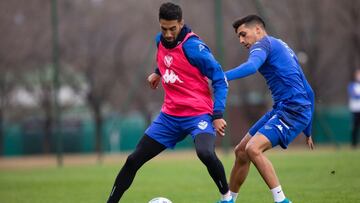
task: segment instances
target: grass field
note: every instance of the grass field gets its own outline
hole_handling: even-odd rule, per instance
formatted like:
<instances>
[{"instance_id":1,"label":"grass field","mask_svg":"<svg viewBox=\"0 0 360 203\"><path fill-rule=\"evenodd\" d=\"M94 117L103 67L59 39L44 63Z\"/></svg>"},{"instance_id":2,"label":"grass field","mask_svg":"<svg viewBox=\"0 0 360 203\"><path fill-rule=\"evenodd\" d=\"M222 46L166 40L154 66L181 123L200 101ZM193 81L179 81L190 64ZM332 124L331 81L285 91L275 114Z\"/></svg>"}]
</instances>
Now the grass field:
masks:
<instances>
[{"instance_id":1,"label":"grass field","mask_svg":"<svg viewBox=\"0 0 360 203\"><path fill-rule=\"evenodd\" d=\"M310 151L288 150L285 154L280 151L269 152L268 156L274 164L286 195L296 203L338 203L349 202L353 203L360 202L360 150L323 150ZM105 202L117 173L125 158L121 158L118 163L106 163L102 165L88 164L77 166L66 165L60 169L53 166L37 168L0 169L0 203L83 203L96 203ZM138 173L131 187L125 194L120 202L129 203L146 203L155 196L164 196L170 199L175 203L214 203L219 197L217 190L200 161L196 159L194 151L182 154L166 153L146 164ZM255 168L252 166L250 173L242 189L237 202L256 203L269 203L273 201L271 195ZM233 159L232 154L220 156L225 166L228 175L230 172Z\"/></svg>"}]
</instances>

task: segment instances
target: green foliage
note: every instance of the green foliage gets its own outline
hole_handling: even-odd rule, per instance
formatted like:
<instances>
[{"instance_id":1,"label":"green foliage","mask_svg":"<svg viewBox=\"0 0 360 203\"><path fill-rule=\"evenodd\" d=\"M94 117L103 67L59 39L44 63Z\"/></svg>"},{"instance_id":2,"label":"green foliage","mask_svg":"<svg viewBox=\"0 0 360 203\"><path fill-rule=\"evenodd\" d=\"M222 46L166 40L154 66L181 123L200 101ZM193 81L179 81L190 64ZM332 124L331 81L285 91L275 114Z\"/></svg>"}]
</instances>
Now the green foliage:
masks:
<instances>
[{"instance_id":1,"label":"green foliage","mask_svg":"<svg viewBox=\"0 0 360 203\"><path fill-rule=\"evenodd\" d=\"M360 196L360 151L340 150L299 151L290 150L286 151L275 151L268 154L276 169L286 195L296 203L304 203L309 202L314 203L359 202ZM67 203L80 202L92 203L105 202L110 191L114 180L124 160L119 160L118 164L78 166L66 166L62 168L23 169L13 170L0 170L0 201L9 203L26 202L46 203L51 202ZM167 158L167 154L161 155L161 159L157 158L146 164L140 170L131 187L125 194L121 202L128 203L146 203L152 198L158 196L164 196L170 199L175 203L184 203L195 202L204 203L215 202L219 197L218 191L207 173L206 169L196 157L194 151L189 157L189 153L184 157L175 157ZM257 203L262 202L272 202L271 194L255 169L252 165L250 173L241 191L237 202ZM234 156L219 156L224 163L227 175L229 175Z\"/></svg>"}]
</instances>

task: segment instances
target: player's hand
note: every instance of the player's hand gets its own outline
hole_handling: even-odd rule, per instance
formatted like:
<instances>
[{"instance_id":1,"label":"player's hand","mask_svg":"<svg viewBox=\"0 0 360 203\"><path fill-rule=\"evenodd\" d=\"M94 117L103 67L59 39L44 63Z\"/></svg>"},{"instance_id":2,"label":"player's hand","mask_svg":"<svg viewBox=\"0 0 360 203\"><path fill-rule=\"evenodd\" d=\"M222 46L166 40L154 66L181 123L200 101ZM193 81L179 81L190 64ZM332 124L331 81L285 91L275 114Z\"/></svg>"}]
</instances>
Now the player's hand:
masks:
<instances>
[{"instance_id":1,"label":"player's hand","mask_svg":"<svg viewBox=\"0 0 360 203\"><path fill-rule=\"evenodd\" d=\"M312 138L312 136L308 136L310 137L306 137L306 143L312 151L314 148L314 144Z\"/></svg>"},{"instance_id":2,"label":"player's hand","mask_svg":"<svg viewBox=\"0 0 360 203\"><path fill-rule=\"evenodd\" d=\"M223 137L224 135L225 137L225 129L227 125L225 120L222 118L218 119L216 119L213 121L213 125L215 129L217 134Z\"/></svg>"},{"instance_id":3,"label":"player's hand","mask_svg":"<svg viewBox=\"0 0 360 203\"><path fill-rule=\"evenodd\" d=\"M161 78L161 76L156 73L153 73L149 75L147 79L148 83L149 81L150 88L155 89L157 88L160 82Z\"/></svg>"}]
</instances>

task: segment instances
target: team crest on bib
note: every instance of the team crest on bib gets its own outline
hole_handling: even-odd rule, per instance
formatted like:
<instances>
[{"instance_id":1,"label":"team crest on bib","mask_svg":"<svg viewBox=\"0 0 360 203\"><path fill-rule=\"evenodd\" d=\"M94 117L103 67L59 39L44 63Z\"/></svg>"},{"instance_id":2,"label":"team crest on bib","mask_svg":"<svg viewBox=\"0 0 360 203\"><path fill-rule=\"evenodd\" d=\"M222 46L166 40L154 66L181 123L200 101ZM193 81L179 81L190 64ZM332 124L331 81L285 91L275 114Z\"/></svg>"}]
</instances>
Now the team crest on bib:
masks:
<instances>
[{"instance_id":1,"label":"team crest on bib","mask_svg":"<svg viewBox=\"0 0 360 203\"><path fill-rule=\"evenodd\" d=\"M207 125L208 127L208 122L202 120L202 122L201 120L198 124L198 128L202 130L206 129Z\"/></svg>"},{"instance_id":2,"label":"team crest on bib","mask_svg":"<svg viewBox=\"0 0 360 203\"><path fill-rule=\"evenodd\" d=\"M169 68L171 66L173 59L174 58L170 55L166 55L164 58L164 64Z\"/></svg>"}]
</instances>

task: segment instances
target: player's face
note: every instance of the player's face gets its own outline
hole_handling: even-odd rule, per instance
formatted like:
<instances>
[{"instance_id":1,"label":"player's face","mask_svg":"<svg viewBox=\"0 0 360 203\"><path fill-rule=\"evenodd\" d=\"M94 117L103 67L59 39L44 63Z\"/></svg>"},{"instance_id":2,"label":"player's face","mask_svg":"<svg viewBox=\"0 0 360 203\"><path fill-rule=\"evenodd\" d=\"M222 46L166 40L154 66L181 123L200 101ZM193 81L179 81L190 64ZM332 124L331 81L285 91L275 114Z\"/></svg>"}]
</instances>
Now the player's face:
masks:
<instances>
[{"instance_id":1,"label":"player's face","mask_svg":"<svg viewBox=\"0 0 360 203\"><path fill-rule=\"evenodd\" d=\"M237 35L239 38L240 43L246 47L248 49L255 43L257 42L259 37L258 26L247 26L244 24L240 25L237 30Z\"/></svg>"},{"instance_id":2,"label":"player's face","mask_svg":"<svg viewBox=\"0 0 360 203\"><path fill-rule=\"evenodd\" d=\"M165 40L169 42L174 42L177 37L179 34L184 24L183 21L173 20L169 20L159 19L162 36L166 39Z\"/></svg>"}]
</instances>

